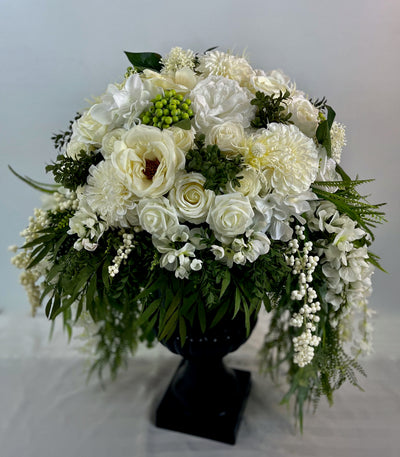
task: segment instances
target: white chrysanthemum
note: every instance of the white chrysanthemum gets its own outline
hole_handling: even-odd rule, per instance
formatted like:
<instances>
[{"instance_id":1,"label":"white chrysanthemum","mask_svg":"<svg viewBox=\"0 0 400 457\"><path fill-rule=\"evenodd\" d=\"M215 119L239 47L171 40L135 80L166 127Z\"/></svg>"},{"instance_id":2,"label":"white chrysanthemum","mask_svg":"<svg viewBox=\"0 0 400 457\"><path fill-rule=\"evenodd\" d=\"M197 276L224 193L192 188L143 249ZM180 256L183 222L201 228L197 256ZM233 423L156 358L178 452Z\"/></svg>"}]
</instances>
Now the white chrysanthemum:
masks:
<instances>
[{"instance_id":1,"label":"white chrysanthemum","mask_svg":"<svg viewBox=\"0 0 400 457\"><path fill-rule=\"evenodd\" d=\"M199 57L199 62L198 71L205 76L213 75L222 76L237 81L242 86L248 86L250 79L254 72L254 71L248 62L244 57L238 57L231 54L218 51L210 51Z\"/></svg>"},{"instance_id":2,"label":"white chrysanthemum","mask_svg":"<svg viewBox=\"0 0 400 457\"><path fill-rule=\"evenodd\" d=\"M331 147L332 157L335 161L335 162L339 164L341 159L341 154L343 149L346 144L345 127L343 124L337 122L333 122L330 133L331 137Z\"/></svg>"},{"instance_id":3,"label":"white chrysanthemum","mask_svg":"<svg viewBox=\"0 0 400 457\"><path fill-rule=\"evenodd\" d=\"M230 121L241 124L245 128L249 127L251 119L254 117L255 107L249 103L253 97L251 93L246 89L241 87L236 81L220 76L215 76L211 75L198 83L191 93L190 97L195 115L194 119L195 125L201 132L206 134L212 127Z\"/></svg>"},{"instance_id":4,"label":"white chrysanthemum","mask_svg":"<svg viewBox=\"0 0 400 457\"><path fill-rule=\"evenodd\" d=\"M184 50L180 47L174 47L166 56L161 59L161 62L163 66L162 72L175 72L183 68L187 68L194 69L195 65L195 54L191 49Z\"/></svg>"},{"instance_id":5,"label":"white chrysanthemum","mask_svg":"<svg viewBox=\"0 0 400 457\"><path fill-rule=\"evenodd\" d=\"M109 226L125 227L138 224L136 205L137 200L127 188L114 167L110 159L101 162L96 166L91 166L89 170L89 174L84 191L86 199L90 207L106 221Z\"/></svg>"},{"instance_id":6,"label":"white chrysanthemum","mask_svg":"<svg viewBox=\"0 0 400 457\"><path fill-rule=\"evenodd\" d=\"M313 141L301 132L296 126L273 123L265 129L249 138L248 144L244 153L246 163L263 172L267 185L278 193L283 195L294 194L299 194L307 191L317 175L319 162L317 149Z\"/></svg>"}]
</instances>

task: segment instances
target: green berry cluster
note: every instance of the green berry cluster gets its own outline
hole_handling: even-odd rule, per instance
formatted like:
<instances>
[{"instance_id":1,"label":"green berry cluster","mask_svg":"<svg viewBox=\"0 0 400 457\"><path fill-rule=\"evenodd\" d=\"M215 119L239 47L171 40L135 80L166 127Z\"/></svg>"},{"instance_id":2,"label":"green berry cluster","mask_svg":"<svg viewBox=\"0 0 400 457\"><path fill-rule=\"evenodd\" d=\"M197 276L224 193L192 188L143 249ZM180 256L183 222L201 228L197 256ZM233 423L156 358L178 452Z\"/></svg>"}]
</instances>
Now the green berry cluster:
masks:
<instances>
[{"instance_id":1,"label":"green berry cluster","mask_svg":"<svg viewBox=\"0 0 400 457\"><path fill-rule=\"evenodd\" d=\"M190 106L192 101L188 98L184 100L183 96L175 93L177 92L173 89L164 91L164 96L158 94L155 98L150 101L154 104L147 111L142 113L140 117L143 124L157 127L161 129L166 128L183 120L189 119L193 117L193 112Z\"/></svg>"}]
</instances>

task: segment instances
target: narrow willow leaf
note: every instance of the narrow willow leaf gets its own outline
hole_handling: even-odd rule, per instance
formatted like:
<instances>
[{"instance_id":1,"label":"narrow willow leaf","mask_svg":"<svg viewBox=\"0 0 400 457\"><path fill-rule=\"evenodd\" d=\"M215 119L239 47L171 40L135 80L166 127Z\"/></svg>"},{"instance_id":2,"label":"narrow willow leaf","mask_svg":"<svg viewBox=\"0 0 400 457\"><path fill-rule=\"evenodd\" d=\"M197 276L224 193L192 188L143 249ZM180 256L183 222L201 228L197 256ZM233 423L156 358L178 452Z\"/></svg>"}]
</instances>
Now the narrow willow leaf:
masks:
<instances>
[{"instance_id":1,"label":"narrow willow leaf","mask_svg":"<svg viewBox=\"0 0 400 457\"><path fill-rule=\"evenodd\" d=\"M241 296L240 291L238 287L236 287L235 296L235 304L233 318L235 318L240 309L241 301Z\"/></svg>"},{"instance_id":2,"label":"narrow willow leaf","mask_svg":"<svg viewBox=\"0 0 400 457\"><path fill-rule=\"evenodd\" d=\"M185 320L181 315L179 318L179 332L181 344L182 348L185 344L186 340L187 330Z\"/></svg>"},{"instance_id":3,"label":"narrow willow leaf","mask_svg":"<svg viewBox=\"0 0 400 457\"><path fill-rule=\"evenodd\" d=\"M207 323L206 318L206 314L204 306L201 302L200 304L199 302L197 312L198 310L198 315L200 326L202 333L204 333L206 329Z\"/></svg>"},{"instance_id":4,"label":"narrow willow leaf","mask_svg":"<svg viewBox=\"0 0 400 457\"><path fill-rule=\"evenodd\" d=\"M28 177L24 177L16 172L9 164L8 166L9 170L17 177L31 187L42 192L51 194L58 190L59 186L57 185L50 184L44 183L40 183Z\"/></svg>"},{"instance_id":5,"label":"narrow willow leaf","mask_svg":"<svg viewBox=\"0 0 400 457\"><path fill-rule=\"evenodd\" d=\"M35 256L31 261L26 268L29 269L36 265L42 260L44 259L49 252L51 248L51 245L45 245Z\"/></svg>"},{"instance_id":6,"label":"narrow willow leaf","mask_svg":"<svg viewBox=\"0 0 400 457\"><path fill-rule=\"evenodd\" d=\"M137 323L139 326L142 325L159 309L161 301L161 298L159 298L155 300L143 311L138 320Z\"/></svg>"},{"instance_id":7,"label":"narrow willow leaf","mask_svg":"<svg viewBox=\"0 0 400 457\"><path fill-rule=\"evenodd\" d=\"M219 321L224 317L228 310L230 304L229 301L224 301L223 303L218 310L211 324L211 327L213 327L218 324Z\"/></svg>"},{"instance_id":8,"label":"narrow willow leaf","mask_svg":"<svg viewBox=\"0 0 400 457\"><path fill-rule=\"evenodd\" d=\"M222 282L220 296L221 299L230 283L231 279L231 275L228 269L226 269L225 272Z\"/></svg>"}]
</instances>

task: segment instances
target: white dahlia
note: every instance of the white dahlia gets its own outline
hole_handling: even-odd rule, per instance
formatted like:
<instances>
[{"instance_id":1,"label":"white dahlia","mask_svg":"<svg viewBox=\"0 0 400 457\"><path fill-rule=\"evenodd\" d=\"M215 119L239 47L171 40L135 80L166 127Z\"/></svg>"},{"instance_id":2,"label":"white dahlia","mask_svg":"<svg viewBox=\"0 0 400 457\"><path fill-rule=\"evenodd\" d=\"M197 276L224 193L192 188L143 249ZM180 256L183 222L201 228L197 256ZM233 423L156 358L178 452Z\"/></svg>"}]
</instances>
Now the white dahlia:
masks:
<instances>
[{"instance_id":1,"label":"white dahlia","mask_svg":"<svg viewBox=\"0 0 400 457\"><path fill-rule=\"evenodd\" d=\"M213 75L222 76L237 81L242 86L248 86L250 79L254 72L254 71L248 62L244 57L238 57L231 54L218 51L210 51L199 57L199 62L198 71L205 76Z\"/></svg>"},{"instance_id":2,"label":"white dahlia","mask_svg":"<svg viewBox=\"0 0 400 457\"><path fill-rule=\"evenodd\" d=\"M87 202L91 208L105 220L109 226L126 227L138 224L138 219L136 207L136 199L128 189L112 164L111 160L106 160L101 162L96 166L91 166L89 170L89 174L84 191Z\"/></svg>"},{"instance_id":3,"label":"white dahlia","mask_svg":"<svg viewBox=\"0 0 400 457\"><path fill-rule=\"evenodd\" d=\"M296 194L300 194L308 190L310 186L317 176L319 163L318 158L318 152L314 142L300 131L297 126L272 123L265 129L249 138L247 146L244 152L246 162L253 167L262 171L266 182L266 187L273 189L278 193L283 195Z\"/></svg>"},{"instance_id":4,"label":"white dahlia","mask_svg":"<svg viewBox=\"0 0 400 457\"><path fill-rule=\"evenodd\" d=\"M241 87L236 81L220 76L215 76L211 75L198 83L191 93L190 97L195 115L194 119L195 125L202 133L206 133L214 126L230 121L241 124L245 128L249 127L251 119L254 117L255 107L249 103L253 97L250 91Z\"/></svg>"}]
</instances>

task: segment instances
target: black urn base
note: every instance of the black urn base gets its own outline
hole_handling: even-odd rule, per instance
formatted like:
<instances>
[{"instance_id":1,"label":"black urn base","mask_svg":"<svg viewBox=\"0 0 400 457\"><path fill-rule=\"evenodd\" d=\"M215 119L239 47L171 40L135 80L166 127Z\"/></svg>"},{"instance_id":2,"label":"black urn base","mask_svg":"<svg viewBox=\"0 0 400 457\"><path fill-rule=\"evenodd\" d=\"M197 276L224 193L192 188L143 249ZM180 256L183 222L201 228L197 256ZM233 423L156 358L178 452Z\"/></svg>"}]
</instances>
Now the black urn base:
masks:
<instances>
[{"instance_id":1,"label":"black urn base","mask_svg":"<svg viewBox=\"0 0 400 457\"><path fill-rule=\"evenodd\" d=\"M251 386L251 377L250 372L246 371L226 368L221 359L207 360L207 367L198 360L183 360L178 367L165 394L162 399L156 411L156 426L167 429L210 439L234 445Z\"/></svg>"}]
</instances>

